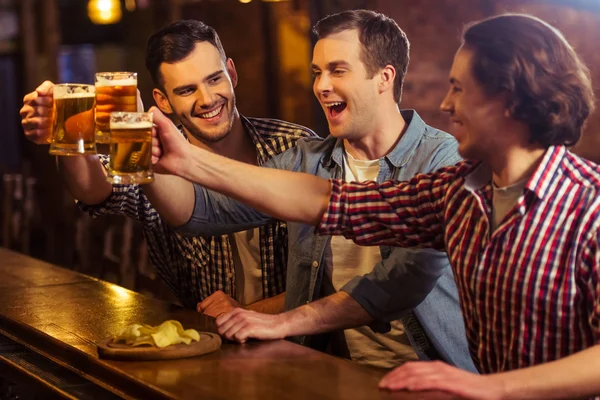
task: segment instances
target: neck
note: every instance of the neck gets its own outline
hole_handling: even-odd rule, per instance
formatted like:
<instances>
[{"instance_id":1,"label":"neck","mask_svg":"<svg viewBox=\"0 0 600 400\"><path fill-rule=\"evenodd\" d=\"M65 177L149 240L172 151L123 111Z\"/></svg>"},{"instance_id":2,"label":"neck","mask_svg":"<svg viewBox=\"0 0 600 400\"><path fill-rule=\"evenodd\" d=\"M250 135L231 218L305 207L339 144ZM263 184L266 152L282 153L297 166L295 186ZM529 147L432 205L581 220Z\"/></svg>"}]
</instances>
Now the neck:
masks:
<instances>
[{"instance_id":1,"label":"neck","mask_svg":"<svg viewBox=\"0 0 600 400\"><path fill-rule=\"evenodd\" d=\"M530 145L528 146L515 146L506 150L502 154L491 159L489 163L492 169L494 183L499 187L507 187L530 177L538 166L544 156L546 149L539 146Z\"/></svg>"},{"instance_id":2,"label":"neck","mask_svg":"<svg viewBox=\"0 0 600 400\"><path fill-rule=\"evenodd\" d=\"M216 142L212 142L199 140L185 130L191 144L216 154L238 161L256 165L257 163L257 157L256 148L250 136L244 127L238 112L235 110L233 125L231 130L226 137Z\"/></svg>"},{"instance_id":3,"label":"neck","mask_svg":"<svg viewBox=\"0 0 600 400\"><path fill-rule=\"evenodd\" d=\"M375 118L370 130L360 137L356 139L344 139L344 145L347 152L354 158L358 160L373 160L382 158L390 152L396 145L404 133L407 125L399 110L398 105L394 103L393 105L386 109L382 109L380 113Z\"/></svg>"}]
</instances>

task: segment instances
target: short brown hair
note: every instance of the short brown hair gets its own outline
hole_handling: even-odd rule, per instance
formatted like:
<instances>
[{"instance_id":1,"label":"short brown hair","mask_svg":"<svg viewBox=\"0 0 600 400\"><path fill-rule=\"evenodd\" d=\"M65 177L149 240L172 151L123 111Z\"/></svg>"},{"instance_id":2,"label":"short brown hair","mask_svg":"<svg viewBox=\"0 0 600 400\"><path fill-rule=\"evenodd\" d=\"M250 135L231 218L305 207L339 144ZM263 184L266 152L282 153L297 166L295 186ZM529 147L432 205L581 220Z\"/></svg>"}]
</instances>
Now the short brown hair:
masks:
<instances>
[{"instance_id":1,"label":"short brown hair","mask_svg":"<svg viewBox=\"0 0 600 400\"><path fill-rule=\"evenodd\" d=\"M474 52L471 68L474 76L489 96L503 92L509 94L507 105L512 117L525 123L529 126L532 135L531 142L536 142L546 147L554 145L573 145L579 140L583 126L594 107L594 94L588 69L561 33L554 27L535 17L522 14L506 14L482 20L467 26L463 34L463 45Z\"/></svg>"},{"instance_id":2,"label":"short brown hair","mask_svg":"<svg viewBox=\"0 0 600 400\"><path fill-rule=\"evenodd\" d=\"M394 83L394 99L398 104L401 99L403 83L410 59L409 53L410 45L406 35L394 20L380 13L367 10L350 10L328 16L322 19L314 26L313 31L319 39L347 30L358 30L359 38L362 47L360 57L365 66L369 79L386 66L391 64L396 70L396 77Z\"/></svg>"},{"instance_id":3,"label":"short brown hair","mask_svg":"<svg viewBox=\"0 0 600 400\"><path fill-rule=\"evenodd\" d=\"M162 28L151 35L147 43L145 64L155 85L160 88L164 88L160 70L161 63L172 63L183 60L192 53L197 43L202 42L207 42L213 45L219 52L223 61L226 61L226 55L217 32L213 28L198 20L181 20L170 24Z\"/></svg>"}]
</instances>

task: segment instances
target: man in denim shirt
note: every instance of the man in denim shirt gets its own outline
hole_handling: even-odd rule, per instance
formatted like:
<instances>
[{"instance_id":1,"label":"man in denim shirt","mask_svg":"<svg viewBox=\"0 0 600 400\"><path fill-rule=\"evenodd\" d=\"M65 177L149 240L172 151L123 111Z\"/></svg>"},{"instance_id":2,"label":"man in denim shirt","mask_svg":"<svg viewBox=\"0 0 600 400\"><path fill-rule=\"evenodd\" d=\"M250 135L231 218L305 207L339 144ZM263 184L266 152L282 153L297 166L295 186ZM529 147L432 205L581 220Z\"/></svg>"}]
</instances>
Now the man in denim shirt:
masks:
<instances>
[{"instance_id":1,"label":"man in denim shirt","mask_svg":"<svg viewBox=\"0 0 600 400\"><path fill-rule=\"evenodd\" d=\"M456 288L446 255L440 252L387 247L360 247L346 241L314 235L314 227L304 224L288 223L289 253L285 308L292 311L275 316L239 310L220 316L217 321L221 333L228 338L243 342L249 337L264 339L297 336L300 343L316 345L303 336L342 328L359 327L346 330L341 338L346 340L350 358L366 364L389 368L412 359L440 359L464 369L476 371L468 353ZM314 91L327 116L331 135L325 140L309 138L298 141L296 147L275 157L263 166L304 172L326 178L343 178L347 180L372 180L407 179L420 172L429 172L458 161L455 141L447 134L426 125L414 110L398 111L403 79L408 63L408 42L404 34L392 19L370 11L350 11L328 17L318 23L315 30L319 38L313 54ZM265 223L271 218L224 196L197 186L194 215L179 232L195 234L218 234L245 229ZM167 121L158 114L156 120L161 132L162 149L155 147L155 155L162 155L157 168L218 189L218 180L236 178L202 173L187 175L190 160L196 160L184 143L176 140ZM188 158L188 167L181 165L183 155ZM240 179L251 179L250 175L245 176L240 166ZM422 264L421 268L410 267L414 263ZM362 325L370 324L372 330Z\"/></svg>"}]
</instances>

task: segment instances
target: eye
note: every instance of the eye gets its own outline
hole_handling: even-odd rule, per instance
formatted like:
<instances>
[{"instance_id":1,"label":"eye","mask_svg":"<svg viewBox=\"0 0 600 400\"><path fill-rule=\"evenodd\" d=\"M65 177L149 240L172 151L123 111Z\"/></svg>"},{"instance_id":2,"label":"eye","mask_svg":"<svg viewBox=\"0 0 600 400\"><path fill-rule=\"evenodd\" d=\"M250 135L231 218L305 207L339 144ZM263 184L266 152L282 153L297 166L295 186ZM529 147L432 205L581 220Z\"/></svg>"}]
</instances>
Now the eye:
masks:
<instances>
[{"instance_id":1,"label":"eye","mask_svg":"<svg viewBox=\"0 0 600 400\"><path fill-rule=\"evenodd\" d=\"M451 92L454 93L458 93L462 91L462 89L453 85L452 85L450 89Z\"/></svg>"},{"instance_id":2,"label":"eye","mask_svg":"<svg viewBox=\"0 0 600 400\"><path fill-rule=\"evenodd\" d=\"M321 73L322 72L313 70L312 72L312 76L314 80L315 79L319 77L320 77Z\"/></svg>"},{"instance_id":3,"label":"eye","mask_svg":"<svg viewBox=\"0 0 600 400\"><path fill-rule=\"evenodd\" d=\"M195 90L191 88L188 88L181 90L176 93L177 95L182 96L186 96L192 94L194 91Z\"/></svg>"},{"instance_id":4,"label":"eye","mask_svg":"<svg viewBox=\"0 0 600 400\"><path fill-rule=\"evenodd\" d=\"M217 76L211 79L210 80L209 82L212 83L216 83L220 81L221 80L221 76Z\"/></svg>"},{"instance_id":5,"label":"eye","mask_svg":"<svg viewBox=\"0 0 600 400\"><path fill-rule=\"evenodd\" d=\"M335 76L339 76L343 75L346 71L342 69L334 69L332 73Z\"/></svg>"}]
</instances>

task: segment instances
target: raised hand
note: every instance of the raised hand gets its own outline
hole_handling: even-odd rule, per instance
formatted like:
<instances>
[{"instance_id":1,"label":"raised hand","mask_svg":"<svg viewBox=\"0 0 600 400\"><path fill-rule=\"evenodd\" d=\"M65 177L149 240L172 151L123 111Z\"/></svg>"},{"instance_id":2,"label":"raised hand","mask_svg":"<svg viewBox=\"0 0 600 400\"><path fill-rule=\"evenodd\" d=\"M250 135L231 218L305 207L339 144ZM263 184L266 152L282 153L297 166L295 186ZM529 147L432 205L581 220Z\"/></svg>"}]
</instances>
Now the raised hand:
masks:
<instances>
[{"instance_id":1,"label":"raised hand","mask_svg":"<svg viewBox=\"0 0 600 400\"><path fill-rule=\"evenodd\" d=\"M153 113L153 119L154 125L152 143L152 162L154 172L158 173L178 175L182 171L182 167L190 158L188 154L192 146L184 137L171 120L167 117L156 107L151 107L148 111Z\"/></svg>"},{"instance_id":2,"label":"raised hand","mask_svg":"<svg viewBox=\"0 0 600 400\"><path fill-rule=\"evenodd\" d=\"M54 84L49 81L45 81L34 91L25 95L23 102L23 106L20 111L21 121L26 138L31 141L38 144L47 144L51 141L53 122L53 90Z\"/></svg>"}]
</instances>

